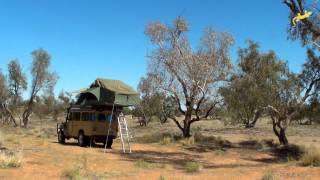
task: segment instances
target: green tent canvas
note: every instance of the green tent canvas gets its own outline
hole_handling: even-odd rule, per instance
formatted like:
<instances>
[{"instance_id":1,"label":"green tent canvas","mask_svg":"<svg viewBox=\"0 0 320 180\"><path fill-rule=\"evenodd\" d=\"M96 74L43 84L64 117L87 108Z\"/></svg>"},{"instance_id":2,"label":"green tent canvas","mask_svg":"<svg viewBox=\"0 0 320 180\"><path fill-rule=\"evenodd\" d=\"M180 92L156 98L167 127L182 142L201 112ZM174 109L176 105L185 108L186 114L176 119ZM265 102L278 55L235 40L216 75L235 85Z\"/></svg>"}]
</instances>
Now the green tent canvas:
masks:
<instances>
[{"instance_id":1,"label":"green tent canvas","mask_svg":"<svg viewBox=\"0 0 320 180\"><path fill-rule=\"evenodd\" d=\"M81 105L113 105L113 104L117 106L131 106L135 105L139 102L140 98L139 97L139 93L138 93L131 87L119 80L115 80L105 79L98 78L91 84L89 89L86 90L81 92L76 104Z\"/></svg>"}]
</instances>

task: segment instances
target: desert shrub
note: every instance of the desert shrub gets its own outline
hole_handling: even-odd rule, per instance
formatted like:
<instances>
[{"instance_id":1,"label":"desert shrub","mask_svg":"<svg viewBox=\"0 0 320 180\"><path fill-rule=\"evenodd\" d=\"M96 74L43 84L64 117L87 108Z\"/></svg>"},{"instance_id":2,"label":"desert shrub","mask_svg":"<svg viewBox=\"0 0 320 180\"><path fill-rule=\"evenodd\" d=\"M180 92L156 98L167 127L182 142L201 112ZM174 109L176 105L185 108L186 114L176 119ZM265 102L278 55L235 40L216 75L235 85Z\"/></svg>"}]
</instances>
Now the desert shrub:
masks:
<instances>
[{"instance_id":1,"label":"desert shrub","mask_svg":"<svg viewBox=\"0 0 320 180\"><path fill-rule=\"evenodd\" d=\"M198 172L202 169L202 165L200 163L194 162L187 162L185 167L187 172L190 173L194 173Z\"/></svg>"},{"instance_id":2,"label":"desert shrub","mask_svg":"<svg viewBox=\"0 0 320 180\"><path fill-rule=\"evenodd\" d=\"M275 180L275 177L273 172L268 172L262 176L261 180Z\"/></svg>"},{"instance_id":3,"label":"desert shrub","mask_svg":"<svg viewBox=\"0 0 320 180\"><path fill-rule=\"evenodd\" d=\"M79 180L83 178L81 174L81 168L78 166L76 166L71 168L65 169L62 173L62 177L72 180Z\"/></svg>"},{"instance_id":4,"label":"desert shrub","mask_svg":"<svg viewBox=\"0 0 320 180\"><path fill-rule=\"evenodd\" d=\"M307 149L306 150L301 159L301 165L306 166L320 166L320 150L313 146L311 146Z\"/></svg>"},{"instance_id":5,"label":"desert shrub","mask_svg":"<svg viewBox=\"0 0 320 180\"><path fill-rule=\"evenodd\" d=\"M135 166L139 168L148 168L149 167L149 163L142 159L138 159L140 160L136 160L134 163Z\"/></svg>"},{"instance_id":6,"label":"desert shrub","mask_svg":"<svg viewBox=\"0 0 320 180\"><path fill-rule=\"evenodd\" d=\"M22 165L22 161L23 157L22 158L22 153L21 151L15 152L10 152L2 151L4 152L0 152L0 168L5 168L20 167Z\"/></svg>"},{"instance_id":7,"label":"desert shrub","mask_svg":"<svg viewBox=\"0 0 320 180\"><path fill-rule=\"evenodd\" d=\"M232 147L232 143L229 141L224 139L220 136L217 137L213 136L205 136L200 132L196 132L194 135L194 139L196 143L208 144L212 144L216 146L223 147Z\"/></svg>"}]
</instances>

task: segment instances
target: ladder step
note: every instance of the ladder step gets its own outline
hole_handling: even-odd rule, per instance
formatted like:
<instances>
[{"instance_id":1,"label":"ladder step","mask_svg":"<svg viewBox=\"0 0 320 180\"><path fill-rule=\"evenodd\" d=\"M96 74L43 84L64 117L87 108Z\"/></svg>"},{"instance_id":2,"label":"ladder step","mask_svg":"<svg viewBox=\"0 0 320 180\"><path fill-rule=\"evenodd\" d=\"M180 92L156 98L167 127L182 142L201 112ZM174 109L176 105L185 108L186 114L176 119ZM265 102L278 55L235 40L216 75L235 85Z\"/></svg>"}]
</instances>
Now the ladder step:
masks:
<instances>
[{"instance_id":1,"label":"ladder step","mask_svg":"<svg viewBox=\"0 0 320 180\"><path fill-rule=\"evenodd\" d=\"M121 138L122 148L124 153L129 152L131 153L130 140L130 135L126 120L123 116L119 116L118 119L118 123L120 138Z\"/></svg>"}]
</instances>

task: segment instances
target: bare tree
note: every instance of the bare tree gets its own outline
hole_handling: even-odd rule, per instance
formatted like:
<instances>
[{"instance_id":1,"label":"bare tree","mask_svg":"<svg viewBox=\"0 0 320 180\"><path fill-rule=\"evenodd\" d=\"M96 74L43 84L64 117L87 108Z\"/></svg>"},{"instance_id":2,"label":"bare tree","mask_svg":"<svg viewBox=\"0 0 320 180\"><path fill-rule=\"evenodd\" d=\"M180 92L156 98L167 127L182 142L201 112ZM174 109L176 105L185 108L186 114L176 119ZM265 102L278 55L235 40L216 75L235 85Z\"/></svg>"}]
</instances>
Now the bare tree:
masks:
<instances>
[{"instance_id":1,"label":"bare tree","mask_svg":"<svg viewBox=\"0 0 320 180\"><path fill-rule=\"evenodd\" d=\"M44 50L42 49L38 49L32 52L32 54L33 60L31 70L32 78L30 97L28 101L25 109L23 113L23 127L27 127L29 120L29 116L31 115L34 102L35 98L40 91L43 90L52 91L55 85L57 80L57 76L55 73L51 73L48 68L49 68L51 56Z\"/></svg>"},{"instance_id":2,"label":"bare tree","mask_svg":"<svg viewBox=\"0 0 320 180\"><path fill-rule=\"evenodd\" d=\"M182 132L184 137L190 137L190 130L191 124L209 116L210 112L214 109L218 102L218 97L217 88L226 77L231 67L229 55L229 49L233 42L233 38L229 34L225 33L217 32L210 28L205 29L199 48L194 51L186 35L189 29L188 24L184 18L178 16L171 27L159 22L152 22L146 26L145 33L150 39L155 46L153 52L148 56L150 60L149 62L147 78L150 78L158 91L172 97L175 101L179 110L184 116L183 122L179 122L174 116L173 120ZM203 106L209 102L211 106Z\"/></svg>"}]
</instances>

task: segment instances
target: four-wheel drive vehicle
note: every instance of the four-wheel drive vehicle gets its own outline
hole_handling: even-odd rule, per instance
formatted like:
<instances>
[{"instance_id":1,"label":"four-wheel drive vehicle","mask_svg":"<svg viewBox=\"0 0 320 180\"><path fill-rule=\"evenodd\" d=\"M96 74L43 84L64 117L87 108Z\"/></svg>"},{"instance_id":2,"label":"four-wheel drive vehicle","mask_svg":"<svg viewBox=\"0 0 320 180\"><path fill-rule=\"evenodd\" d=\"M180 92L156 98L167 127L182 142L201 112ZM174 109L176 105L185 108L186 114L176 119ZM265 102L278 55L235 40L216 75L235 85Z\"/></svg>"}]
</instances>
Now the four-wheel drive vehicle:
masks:
<instances>
[{"instance_id":1,"label":"four-wheel drive vehicle","mask_svg":"<svg viewBox=\"0 0 320 180\"><path fill-rule=\"evenodd\" d=\"M104 79L98 78L92 83L88 89L81 91L75 104L70 106L67 112L66 122L62 123L57 123L58 142L64 143L66 139L74 138L77 139L80 146L86 146L90 141L107 143L107 147L111 147L113 139L117 137L118 127L118 117L124 107L132 106L138 104L140 99L139 94L131 87L121 81L117 80Z\"/></svg>"},{"instance_id":2,"label":"four-wheel drive vehicle","mask_svg":"<svg viewBox=\"0 0 320 180\"><path fill-rule=\"evenodd\" d=\"M107 143L107 147L110 148L113 142L113 139L117 137L118 127L117 116L118 113L114 112L113 114L111 110L102 109L99 110L88 107L75 106L71 106L68 110L66 120L66 122L57 124L57 128L58 138L59 143L65 143L65 139L73 138L78 140L78 144L83 147L88 145L90 141L98 142L103 143Z\"/></svg>"}]
</instances>

